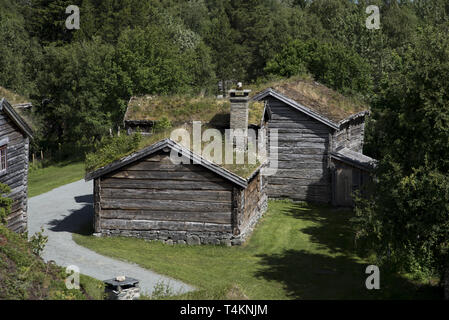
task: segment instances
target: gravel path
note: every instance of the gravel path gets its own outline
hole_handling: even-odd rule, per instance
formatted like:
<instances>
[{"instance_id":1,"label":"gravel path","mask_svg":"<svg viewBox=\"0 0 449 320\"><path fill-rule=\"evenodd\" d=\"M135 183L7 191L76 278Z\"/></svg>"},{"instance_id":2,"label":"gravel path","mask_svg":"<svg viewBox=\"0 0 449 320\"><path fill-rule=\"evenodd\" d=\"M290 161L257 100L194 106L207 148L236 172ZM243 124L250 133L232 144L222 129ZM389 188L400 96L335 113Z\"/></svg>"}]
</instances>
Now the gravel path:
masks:
<instances>
[{"instance_id":1,"label":"gravel path","mask_svg":"<svg viewBox=\"0 0 449 320\"><path fill-rule=\"evenodd\" d=\"M58 188L46 193L29 199L28 212L29 219L28 223L29 235L32 235L43 227L48 238L48 242L42 255L45 261L54 260L58 265L65 266L74 265L78 267L81 273L102 280L110 279L120 275L126 275L140 280L141 290L149 296L157 282L163 282L171 287L175 293L181 293L195 289L181 282L158 274L133 264L106 257L78 245L72 239L72 233L80 232L82 228L92 221L93 216L92 193L92 183L82 180Z\"/></svg>"}]
</instances>

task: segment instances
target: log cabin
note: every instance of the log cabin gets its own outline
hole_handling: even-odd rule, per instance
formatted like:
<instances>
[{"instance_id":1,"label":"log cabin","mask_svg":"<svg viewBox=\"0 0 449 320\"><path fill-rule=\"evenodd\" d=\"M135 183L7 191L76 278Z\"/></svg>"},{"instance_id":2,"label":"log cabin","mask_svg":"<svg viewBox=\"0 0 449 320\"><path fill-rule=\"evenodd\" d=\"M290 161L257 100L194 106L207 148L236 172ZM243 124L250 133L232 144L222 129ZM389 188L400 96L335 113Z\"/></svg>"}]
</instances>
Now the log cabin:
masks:
<instances>
[{"instance_id":1,"label":"log cabin","mask_svg":"<svg viewBox=\"0 0 449 320\"><path fill-rule=\"evenodd\" d=\"M86 175L86 180L94 179L94 227L97 234L111 236L132 236L152 240L163 240L169 243L208 244L223 244L230 245L241 244L249 235L257 222L267 208L266 181L261 174L261 166L252 171L248 177L242 177L194 153L189 149L167 138L134 153ZM192 163L174 164L169 156L173 151L181 154L187 159L193 159Z\"/></svg>"},{"instance_id":2,"label":"log cabin","mask_svg":"<svg viewBox=\"0 0 449 320\"><path fill-rule=\"evenodd\" d=\"M353 206L353 192L358 191L363 194L367 192L370 181L370 173L376 164L375 160L363 154L363 148L365 121L370 112L359 105L354 105L343 97L338 100L329 98L339 95L319 83L308 81L296 81L292 83L284 83L264 90L253 97L253 101L264 101L265 107L262 121L270 136L275 131L278 137L276 146L271 146L269 150L275 150L274 154L277 161L278 169L275 175L267 177L268 181L267 193L270 198L289 198L296 201L307 201L323 203L329 203L335 206ZM352 104L351 109L347 106Z\"/></svg>"},{"instance_id":3,"label":"log cabin","mask_svg":"<svg viewBox=\"0 0 449 320\"><path fill-rule=\"evenodd\" d=\"M27 186L28 182L28 165L29 143L32 138L32 130L11 104L3 97L0 102L0 182L7 185L11 188L11 193L6 195L13 200L12 209L7 218L7 224L8 228L16 232L25 232L27 229L27 202L28 190Z\"/></svg>"},{"instance_id":4,"label":"log cabin","mask_svg":"<svg viewBox=\"0 0 449 320\"><path fill-rule=\"evenodd\" d=\"M349 103L342 97L332 100L338 94L312 81L296 81L268 88L250 97L250 90L236 89L230 91L229 104L222 100L198 101L179 103L179 98L171 100L149 96L131 98L123 123L129 132L141 131L150 136L154 133L153 129L162 116L169 117L174 124L188 123L196 119L216 128L243 129L244 134L251 128L266 129L266 148L270 150L268 160L245 174L238 174L207 160L169 138L157 141L142 149L86 174L86 180L94 179L95 219L95 230L96 234L131 236L162 241L195 244L220 243L241 244L249 235L267 207L267 198L287 198L297 201L309 201L333 204L337 206L353 206L353 191L363 190L370 180L370 173L376 161L362 154L365 120L369 112L361 106ZM173 150L185 152L189 157L198 158L201 164L173 164L169 157ZM272 164L275 157L276 164L275 174L265 176L262 169ZM274 133L277 137L274 146L271 138Z\"/></svg>"},{"instance_id":5,"label":"log cabin","mask_svg":"<svg viewBox=\"0 0 449 320\"><path fill-rule=\"evenodd\" d=\"M199 153L193 152L191 148L174 141L170 138L163 138L129 155L104 166L86 175L86 180L94 180L94 228L96 234L107 236L129 236L181 244L212 244L239 245L248 238L258 221L267 209L266 180L260 172L265 163L247 164L228 166L215 163ZM233 98L230 104L248 110L249 96ZM174 152L189 160L181 163L173 163L171 155ZM248 128L248 116L244 122L236 125Z\"/></svg>"}]
</instances>

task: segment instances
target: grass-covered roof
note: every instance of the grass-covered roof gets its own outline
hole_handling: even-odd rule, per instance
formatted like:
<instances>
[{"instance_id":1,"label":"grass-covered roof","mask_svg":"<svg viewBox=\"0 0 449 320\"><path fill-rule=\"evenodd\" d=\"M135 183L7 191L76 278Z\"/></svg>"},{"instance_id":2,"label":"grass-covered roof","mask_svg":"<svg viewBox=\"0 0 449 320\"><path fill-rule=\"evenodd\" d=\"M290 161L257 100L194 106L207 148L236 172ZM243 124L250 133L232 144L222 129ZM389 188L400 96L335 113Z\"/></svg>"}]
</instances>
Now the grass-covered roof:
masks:
<instances>
[{"instance_id":1,"label":"grass-covered roof","mask_svg":"<svg viewBox=\"0 0 449 320\"><path fill-rule=\"evenodd\" d=\"M181 142L183 146L192 151L193 142L192 133L192 127L186 124L182 126L171 128L157 132L149 136L142 136L136 133L130 137L123 133L120 137L108 138L104 146L99 148L96 152L88 154L86 158L86 173L90 173L141 150L165 139L171 138L172 132L177 129L185 129L190 135L190 145L186 145ZM204 158L214 163L240 177L246 179L250 177L261 165L260 159L253 163L248 160L248 152L245 153L243 164L237 164L235 152L233 156L235 162L231 164L225 164L225 146L224 148L225 137L221 131L222 142L222 159L221 163L216 163L209 155L203 154ZM202 150L211 142L202 142ZM202 126L202 132L211 127ZM175 138L173 141L178 142Z\"/></svg>"},{"instance_id":2,"label":"grass-covered roof","mask_svg":"<svg viewBox=\"0 0 449 320\"><path fill-rule=\"evenodd\" d=\"M86 172L94 171L165 139L170 137L172 131L176 128L184 128L191 132L191 128L189 124L193 121L200 121L208 126L203 126L203 130L209 128L227 128L229 124L230 103L228 99L219 99L215 97L171 96L158 96L147 95L131 98L124 119L126 121L155 121L165 118L172 122L173 128L157 132L149 136L140 137L138 142L130 143L125 142L124 137L119 139L124 140L116 142L116 147L111 147L114 143L99 149L98 152L88 155L86 162ZM367 109L365 105L355 99L346 97L306 77L294 77L294 78L279 80L261 84L245 86L245 89L252 89L251 96L254 96L267 88L271 88L291 99L313 110L319 114L333 121L338 122L354 114ZM248 178L261 164L245 164L223 164L222 167L243 178ZM264 106L263 102L250 102L249 125L259 125L263 116Z\"/></svg>"},{"instance_id":3,"label":"grass-covered roof","mask_svg":"<svg viewBox=\"0 0 449 320\"><path fill-rule=\"evenodd\" d=\"M10 90L0 86L0 99L5 98L11 105L14 109L22 118L28 125L32 130L35 130L36 128L35 124L30 113L23 110L23 108L20 108L19 105L31 105L30 99L27 98Z\"/></svg>"},{"instance_id":4,"label":"grass-covered roof","mask_svg":"<svg viewBox=\"0 0 449 320\"><path fill-rule=\"evenodd\" d=\"M155 121L164 117L176 125L186 123L193 121L198 121L219 127L223 127L229 124L230 103L228 99L218 99L214 97L168 96L156 96L146 95L138 97L132 97L129 102L127 110L124 119L126 121L134 121L138 120ZM262 102L250 102L249 115L249 125L260 125L264 106Z\"/></svg>"},{"instance_id":5,"label":"grass-covered roof","mask_svg":"<svg viewBox=\"0 0 449 320\"><path fill-rule=\"evenodd\" d=\"M356 113L369 109L364 103L354 98L347 97L317 82L310 78L304 77L293 77L293 78L274 81L257 85L250 86L253 96L268 88L271 88L285 96L329 119L337 123Z\"/></svg>"},{"instance_id":6,"label":"grass-covered roof","mask_svg":"<svg viewBox=\"0 0 449 320\"><path fill-rule=\"evenodd\" d=\"M0 86L0 98L4 98L13 106L20 104L23 104L30 103L30 101L29 99L12 91Z\"/></svg>"},{"instance_id":7,"label":"grass-covered roof","mask_svg":"<svg viewBox=\"0 0 449 320\"><path fill-rule=\"evenodd\" d=\"M134 121L139 120L156 121L164 117L168 119L174 124L181 124L195 120L215 126L223 127L229 124L230 103L228 99L218 99L214 97L170 96L158 96L147 95L131 98L124 119L126 121ZM338 122L356 113L369 109L364 103L354 98L347 97L307 77L295 77L279 80L253 85L255 84L245 86L246 89L252 89L251 97L266 89L271 88L291 99L311 109L317 113L333 121ZM249 125L259 125L262 118L264 107L263 102L251 102L249 110Z\"/></svg>"}]
</instances>

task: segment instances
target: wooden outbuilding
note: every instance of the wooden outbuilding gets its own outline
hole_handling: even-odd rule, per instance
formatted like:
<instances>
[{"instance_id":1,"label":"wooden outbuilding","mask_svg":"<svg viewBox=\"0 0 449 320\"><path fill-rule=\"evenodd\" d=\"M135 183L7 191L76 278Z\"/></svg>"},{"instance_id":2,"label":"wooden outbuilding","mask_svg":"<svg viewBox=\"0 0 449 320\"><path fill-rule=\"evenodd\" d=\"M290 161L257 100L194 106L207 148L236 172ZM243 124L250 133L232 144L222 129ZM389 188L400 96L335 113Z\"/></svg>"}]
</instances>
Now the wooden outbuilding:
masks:
<instances>
[{"instance_id":1,"label":"wooden outbuilding","mask_svg":"<svg viewBox=\"0 0 449 320\"><path fill-rule=\"evenodd\" d=\"M267 209L266 181L261 174L261 166L255 169L246 179L194 153L189 149L169 139L164 139L86 175L86 180L94 179L94 206L95 210L94 225L96 234L109 236L113 235L138 237L153 240L163 240L169 243L208 244L241 244L248 236L261 216ZM192 162L175 164L169 155L174 151Z\"/></svg>"},{"instance_id":2,"label":"wooden outbuilding","mask_svg":"<svg viewBox=\"0 0 449 320\"><path fill-rule=\"evenodd\" d=\"M18 232L23 232L27 230L27 200L28 167L29 143L32 136L32 130L5 98L0 101L0 182L7 185L11 188L11 193L6 195L13 200L12 209L7 218L7 226L12 230Z\"/></svg>"},{"instance_id":3,"label":"wooden outbuilding","mask_svg":"<svg viewBox=\"0 0 449 320\"><path fill-rule=\"evenodd\" d=\"M332 103L318 95L334 95L335 93L329 94L329 90L320 84L300 81L295 83L267 89L254 96L253 101L264 101L265 105L263 124L267 129L269 137L276 133L278 138L275 146L270 138L270 164L278 168L276 174L268 177L268 184L267 193L270 198L288 198L299 201L307 201L329 203L338 206L352 205L352 193L370 180L371 165L360 165L357 160L362 158L364 163L374 163L374 160L362 154L363 148L365 120L370 111L359 108L347 109ZM342 169L342 158L348 160L344 162L345 169ZM347 179L351 176L351 184ZM313 88L316 92L310 93Z\"/></svg>"}]
</instances>

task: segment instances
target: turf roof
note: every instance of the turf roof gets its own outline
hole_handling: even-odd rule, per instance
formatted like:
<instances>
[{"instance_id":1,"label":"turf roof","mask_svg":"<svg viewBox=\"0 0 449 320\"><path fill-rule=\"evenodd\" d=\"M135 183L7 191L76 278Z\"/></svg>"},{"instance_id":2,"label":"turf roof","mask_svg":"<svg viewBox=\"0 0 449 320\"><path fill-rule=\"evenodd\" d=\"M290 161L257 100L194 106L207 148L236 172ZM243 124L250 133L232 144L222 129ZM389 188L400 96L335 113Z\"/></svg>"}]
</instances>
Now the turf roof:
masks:
<instances>
[{"instance_id":1,"label":"turf roof","mask_svg":"<svg viewBox=\"0 0 449 320\"><path fill-rule=\"evenodd\" d=\"M179 143L191 151L193 146L192 129L191 125L184 124L184 125L157 132L149 136L142 136L141 140L138 146L126 153L118 154L114 157L113 161L89 163L86 163L86 173L91 173L133 154L143 149L159 142L163 140L171 138L172 132L177 129L185 129L190 135L190 145L183 144L183 143L176 140L172 140ZM244 163L238 164L236 160L236 155L234 152L234 163L230 164L225 164L225 149L224 145L225 141L225 135L221 131L222 145L222 159L221 163L216 163L211 155L201 155L206 159L242 178L247 179L250 177L260 168L261 163L258 159L255 163L249 163L248 158L248 151L245 152L244 159ZM210 143L210 141L202 142L202 151ZM202 126L202 134L206 130L212 128L207 126ZM96 151L101 153L101 150Z\"/></svg>"},{"instance_id":2,"label":"turf roof","mask_svg":"<svg viewBox=\"0 0 449 320\"><path fill-rule=\"evenodd\" d=\"M229 100L212 97L172 96L158 96L147 95L131 98L124 119L126 121L156 121L164 117L170 120L175 127L189 128L185 125L193 121L200 121L210 127L227 127L229 123L229 117L230 105ZM369 109L362 103L352 98L348 98L325 86L316 82L309 78L299 77L295 77L286 79L255 85L249 85L244 88L252 90L251 97L270 87L289 98L311 109L321 115L335 122L339 122L354 114ZM169 129L143 138L138 148L126 154L118 155L116 161L122 158L169 137L173 129ZM249 177L261 165L257 163L256 165L244 164L223 165L223 167L243 178ZM257 102L251 101L249 112L249 125L259 125L263 116L264 106L263 102ZM107 163L90 168L92 171L108 164Z\"/></svg>"},{"instance_id":3,"label":"turf roof","mask_svg":"<svg viewBox=\"0 0 449 320\"><path fill-rule=\"evenodd\" d=\"M0 97L4 97L12 106L19 104L31 103L30 102L30 100L12 91L0 86Z\"/></svg>"},{"instance_id":4,"label":"turf roof","mask_svg":"<svg viewBox=\"0 0 449 320\"><path fill-rule=\"evenodd\" d=\"M173 124L178 125L193 121L198 121L219 127L224 127L229 124L229 119L230 103L228 99L218 99L214 97L169 96L156 96L147 95L138 97L132 97L129 102L127 110L124 119L126 121L134 121L138 120L151 121L155 121L164 117L168 118ZM249 124L254 125L260 125L264 106L262 102L250 102L249 115Z\"/></svg>"},{"instance_id":5,"label":"turf roof","mask_svg":"<svg viewBox=\"0 0 449 320\"><path fill-rule=\"evenodd\" d=\"M173 124L181 124L195 120L215 126L223 127L229 123L230 104L228 99L219 99L212 97L170 96L156 96L146 95L131 98L125 115L124 120L139 120L156 121L164 117L168 118ZM337 123L354 114L369 109L365 104L353 98L346 97L339 93L307 77L294 77L255 85L244 87L252 90L251 97L270 87L285 96L311 109L317 113ZM264 103L251 101L249 111L249 125L259 125L263 115Z\"/></svg>"},{"instance_id":6,"label":"turf roof","mask_svg":"<svg viewBox=\"0 0 449 320\"><path fill-rule=\"evenodd\" d=\"M21 117L32 130L35 130L36 128L35 124L32 119L29 113L25 111L21 108L18 108L17 105L30 104L31 106L31 103L29 99L14 92L5 88L0 86L0 99L5 98L14 109Z\"/></svg>"},{"instance_id":7,"label":"turf roof","mask_svg":"<svg viewBox=\"0 0 449 320\"><path fill-rule=\"evenodd\" d=\"M305 78L293 77L295 78L285 79L268 83L262 85L254 86L253 95L257 94L268 88L271 88L290 99L295 101L314 111L320 115L325 117L337 123L356 113L369 109L364 103L353 98L346 97L339 93L309 78Z\"/></svg>"}]
</instances>

